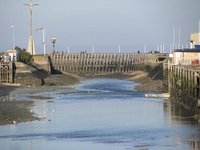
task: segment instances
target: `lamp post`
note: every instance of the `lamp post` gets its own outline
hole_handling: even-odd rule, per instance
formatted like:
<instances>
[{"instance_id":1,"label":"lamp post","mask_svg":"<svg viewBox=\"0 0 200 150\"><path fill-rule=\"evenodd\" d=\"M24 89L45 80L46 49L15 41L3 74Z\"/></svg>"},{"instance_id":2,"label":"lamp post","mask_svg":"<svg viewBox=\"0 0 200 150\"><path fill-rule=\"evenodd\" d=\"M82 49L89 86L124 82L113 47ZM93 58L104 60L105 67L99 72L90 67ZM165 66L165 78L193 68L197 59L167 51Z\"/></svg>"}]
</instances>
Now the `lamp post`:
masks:
<instances>
[{"instance_id":1,"label":"lamp post","mask_svg":"<svg viewBox=\"0 0 200 150\"><path fill-rule=\"evenodd\" d=\"M24 4L24 5L29 7L30 17L30 31L29 40L28 47L28 51L31 55L35 55L35 49L33 36L32 27L33 29L32 25L33 27L32 14L33 14L32 10L34 6L38 6L38 4L33 4L32 0L30 0L28 4Z\"/></svg>"},{"instance_id":2,"label":"lamp post","mask_svg":"<svg viewBox=\"0 0 200 150\"><path fill-rule=\"evenodd\" d=\"M36 31L42 31L43 40L42 41L44 53L44 57L46 54L46 40L44 39L46 39L45 35L45 31L43 27L39 28L37 28Z\"/></svg>"},{"instance_id":3,"label":"lamp post","mask_svg":"<svg viewBox=\"0 0 200 150\"><path fill-rule=\"evenodd\" d=\"M11 26L12 30L12 48L15 49L15 26L13 25Z\"/></svg>"},{"instance_id":4,"label":"lamp post","mask_svg":"<svg viewBox=\"0 0 200 150\"><path fill-rule=\"evenodd\" d=\"M53 48L52 51L55 52L55 47L56 39L54 35L51 40L52 44L53 44Z\"/></svg>"}]
</instances>

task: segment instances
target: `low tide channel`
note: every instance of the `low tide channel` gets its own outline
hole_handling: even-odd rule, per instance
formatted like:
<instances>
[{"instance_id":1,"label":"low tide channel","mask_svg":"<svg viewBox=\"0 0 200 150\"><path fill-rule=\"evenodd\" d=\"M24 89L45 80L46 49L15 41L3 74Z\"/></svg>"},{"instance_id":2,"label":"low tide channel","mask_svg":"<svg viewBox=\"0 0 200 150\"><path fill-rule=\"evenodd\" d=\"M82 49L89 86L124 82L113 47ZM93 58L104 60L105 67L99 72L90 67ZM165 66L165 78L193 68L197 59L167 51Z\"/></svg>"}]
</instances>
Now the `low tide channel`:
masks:
<instances>
[{"instance_id":1,"label":"low tide channel","mask_svg":"<svg viewBox=\"0 0 200 150\"><path fill-rule=\"evenodd\" d=\"M2 150L82 150L167 150L190 150L199 149L199 125L191 118L191 114L173 105L168 101L160 99L148 98L144 98L144 93L133 90L133 87L137 85L136 83L129 81L110 79L97 79L93 80L88 80L76 85L76 89L57 89L52 92L41 92L29 94L20 94L12 95L18 99L31 100L29 96L46 96L53 97L53 99L47 100L34 100L35 105L33 109L38 116L44 116L47 118L42 121L36 121L12 125L0 126L0 145Z\"/></svg>"}]
</instances>

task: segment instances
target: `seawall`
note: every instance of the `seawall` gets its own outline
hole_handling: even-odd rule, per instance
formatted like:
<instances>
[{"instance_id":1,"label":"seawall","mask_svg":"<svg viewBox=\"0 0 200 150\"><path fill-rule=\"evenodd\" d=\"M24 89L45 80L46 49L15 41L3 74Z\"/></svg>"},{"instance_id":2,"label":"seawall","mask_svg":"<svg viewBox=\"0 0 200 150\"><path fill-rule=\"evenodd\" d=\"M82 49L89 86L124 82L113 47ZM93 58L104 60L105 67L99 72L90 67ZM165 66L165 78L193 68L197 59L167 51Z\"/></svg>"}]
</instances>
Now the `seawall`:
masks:
<instances>
[{"instance_id":1,"label":"seawall","mask_svg":"<svg viewBox=\"0 0 200 150\"><path fill-rule=\"evenodd\" d=\"M19 84L25 86L40 86L44 84L44 79L47 78L48 74L47 72L41 70L25 64L20 62L15 62L17 63L14 63L15 68L14 71L14 82L15 84Z\"/></svg>"},{"instance_id":2,"label":"seawall","mask_svg":"<svg viewBox=\"0 0 200 150\"><path fill-rule=\"evenodd\" d=\"M191 110L197 114L199 114L200 112L200 66L184 65L174 65L169 62L167 64L167 61L164 65L164 82L165 92L169 92L170 94L171 99L176 102L183 104L187 109Z\"/></svg>"}]
</instances>

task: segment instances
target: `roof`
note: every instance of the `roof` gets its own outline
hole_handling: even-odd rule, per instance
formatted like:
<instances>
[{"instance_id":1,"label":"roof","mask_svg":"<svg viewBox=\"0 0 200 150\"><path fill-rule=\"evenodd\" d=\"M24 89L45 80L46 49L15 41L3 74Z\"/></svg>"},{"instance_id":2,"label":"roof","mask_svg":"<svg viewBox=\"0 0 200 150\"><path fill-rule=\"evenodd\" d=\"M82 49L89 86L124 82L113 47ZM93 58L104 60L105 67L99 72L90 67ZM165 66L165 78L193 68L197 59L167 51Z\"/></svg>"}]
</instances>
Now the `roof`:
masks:
<instances>
[{"instance_id":1,"label":"roof","mask_svg":"<svg viewBox=\"0 0 200 150\"><path fill-rule=\"evenodd\" d=\"M174 52L189 52L200 53L200 49L175 49Z\"/></svg>"},{"instance_id":2,"label":"roof","mask_svg":"<svg viewBox=\"0 0 200 150\"><path fill-rule=\"evenodd\" d=\"M17 50L11 50L13 49L9 50L8 49L7 53L17 53Z\"/></svg>"}]
</instances>

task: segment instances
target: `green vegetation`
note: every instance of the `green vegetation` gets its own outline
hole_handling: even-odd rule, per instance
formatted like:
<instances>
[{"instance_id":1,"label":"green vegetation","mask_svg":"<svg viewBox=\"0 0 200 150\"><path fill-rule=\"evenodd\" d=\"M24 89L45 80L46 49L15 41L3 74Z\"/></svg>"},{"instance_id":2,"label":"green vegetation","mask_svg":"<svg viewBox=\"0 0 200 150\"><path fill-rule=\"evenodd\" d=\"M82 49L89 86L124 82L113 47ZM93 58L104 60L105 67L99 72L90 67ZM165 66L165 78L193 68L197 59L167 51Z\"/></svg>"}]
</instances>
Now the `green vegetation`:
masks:
<instances>
[{"instance_id":1,"label":"green vegetation","mask_svg":"<svg viewBox=\"0 0 200 150\"><path fill-rule=\"evenodd\" d=\"M4 52L0 52L0 56L3 56L4 54Z\"/></svg>"},{"instance_id":2,"label":"green vegetation","mask_svg":"<svg viewBox=\"0 0 200 150\"><path fill-rule=\"evenodd\" d=\"M30 64L32 60L32 55L30 53L26 52L26 49L22 49L19 47L14 48L19 52L19 62L22 62L26 64Z\"/></svg>"}]
</instances>

